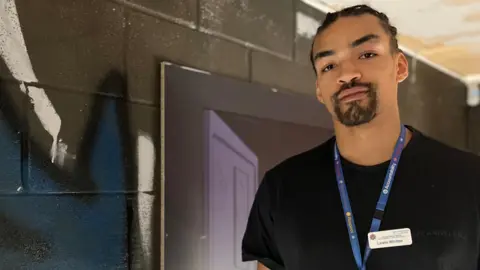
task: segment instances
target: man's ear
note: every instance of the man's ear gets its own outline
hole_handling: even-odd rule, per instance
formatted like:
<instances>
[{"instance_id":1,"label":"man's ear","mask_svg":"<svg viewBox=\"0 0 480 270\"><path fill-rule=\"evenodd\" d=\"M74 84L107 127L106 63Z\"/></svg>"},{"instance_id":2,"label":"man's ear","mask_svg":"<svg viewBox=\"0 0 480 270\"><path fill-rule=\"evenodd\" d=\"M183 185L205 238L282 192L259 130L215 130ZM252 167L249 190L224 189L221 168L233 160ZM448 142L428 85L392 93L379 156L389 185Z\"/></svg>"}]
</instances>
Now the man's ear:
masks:
<instances>
[{"instance_id":1,"label":"man's ear","mask_svg":"<svg viewBox=\"0 0 480 270\"><path fill-rule=\"evenodd\" d=\"M401 52L399 52L397 58L397 70L396 79L398 83L402 82L408 77L409 73L408 65L408 61L404 54Z\"/></svg>"},{"instance_id":2,"label":"man's ear","mask_svg":"<svg viewBox=\"0 0 480 270\"><path fill-rule=\"evenodd\" d=\"M315 86L316 90L316 96L319 101L323 104L324 104L324 99L322 95L318 85L318 81L316 80Z\"/></svg>"}]
</instances>

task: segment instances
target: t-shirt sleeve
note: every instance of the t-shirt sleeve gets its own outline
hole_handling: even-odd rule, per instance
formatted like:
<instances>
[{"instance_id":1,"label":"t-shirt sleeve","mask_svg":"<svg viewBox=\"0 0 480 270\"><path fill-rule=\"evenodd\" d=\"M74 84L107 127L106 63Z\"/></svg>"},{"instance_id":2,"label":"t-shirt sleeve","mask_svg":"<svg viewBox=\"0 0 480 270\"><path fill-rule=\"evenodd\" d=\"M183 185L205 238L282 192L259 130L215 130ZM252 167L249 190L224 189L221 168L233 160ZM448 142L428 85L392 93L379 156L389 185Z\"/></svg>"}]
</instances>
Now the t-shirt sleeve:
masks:
<instances>
[{"instance_id":1,"label":"t-shirt sleeve","mask_svg":"<svg viewBox=\"0 0 480 270\"><path fill-rule=\"evenodd\" d=\"M284 269L282 260L279 254L274 235L274 218L273 213L276 202L277 194L276 189L272 183L273 179L271 177L270 172L267 172L258 189L249 215L246 229L242 243L242 257L243 261L250 261L257 260L270 269Z\"/></svg>"}]
</instances>

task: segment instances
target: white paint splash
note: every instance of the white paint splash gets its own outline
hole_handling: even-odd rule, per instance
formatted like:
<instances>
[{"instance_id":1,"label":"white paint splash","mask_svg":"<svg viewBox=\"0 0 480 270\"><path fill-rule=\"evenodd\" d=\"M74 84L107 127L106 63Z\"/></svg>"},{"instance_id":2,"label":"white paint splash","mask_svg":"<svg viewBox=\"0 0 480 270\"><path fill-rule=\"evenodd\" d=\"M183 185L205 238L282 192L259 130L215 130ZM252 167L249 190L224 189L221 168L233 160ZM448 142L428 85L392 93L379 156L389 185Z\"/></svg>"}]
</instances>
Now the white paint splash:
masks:
<instances>
[{"instance_id":1,"label":"white paint splash","mask_svg":"<svg viewBox=\"0 0 480 270\"><path fill-rule=\"evenodd\" d=\"M313 38L315 35L318 27L320 26L321 22L312 17L305 14L301 12L297 11L296 14L296 31L299 36L309 39Z\"/></svg>"},{"instance_id":2,"label":"white paint splash","mask_svg":"<svg viewBox=\"0 0 480 270\"><path fill-rule=\"evenodd\" d=\"M138 191L153 191L153 183L155 163L155 147L150 136L145 132L139 129L137 140L137 155L138 177Z\"/></svg>"},{"instance_id":3,"label":"white paint splash","mask_svg":"<svg viewBox=\"0 0 480 270\"><path fill-rule=\"evenodd\" d=\"M15 3L15 0L0 0L0 55L3 59L6 65L16 80L26 82L39 82L34 72L27 50L19 21ZM46 131L52 136L53 142L50 150L51 162L54 163L57 156L61 157L57 161L58 165L63 165L64 157L68 146L58 139L61 125L61 120L59 116L56 112L44 89L36 87L28 87L28 92L26 86L23 82L20 86L21 91L29 96L35 112Z\"/></svg>"},{"instance_id":4,"label":"white paint splash","mask_svg":"<svg viewBox=\"0 0 480 270\"><path fill-rule=\"evenodd\" d=\"M153 191L153 184L155 164L156 162L155 157L155 147L149 134L139 129L137 139L137 157L138 179L138 191ZM151 262L148 259L151 258L152 252L152 234L151 236L153 205L154 196L147 194L140 194L138 197L138 214L140 229L140 240L143 258L147 258L147 260L143 263L148 264ZM150 269L150 265L142 265L144 269Z\"/></svg>"},{"instance_id":5,"label":"white paint splash","mask_svg":"<svg viewBox=\"0 0 480 270\"><path fill-rule=\"evenodd\" d=\"M0 55L16 80L28 82L37 82L37 79L34 73L27 51L20 25L16 8L15 1L13 0L0 0Z\"/></svg>"},{"instance_id":6,"label":"white paint splash","mask_svg":"<svg viewBox=\"0 0 480 270\"><path fill-rule=\"evenodd\" d=\"M153 254L152 251L152 216L153 210L154 196L147 194L140 194L137 196L138 200L138 216L140 228L139 233L139 238L141 245L141 255L143 258L142 269L151 269L150 260Z\"/></svg>"},{"instance_id":7,"label":"white paint splash","mask_svg":"<svg viewBox=\"0 0 480 270\"><path fill-rule=\"evenodd\" d=\"M51 162L55 162L57 155L61 157L58 161L62 162L62 163L58 165L63 165L63 159L64 155L61 151L66 151L67 147L58 137L60 131L61 125L61 120L59 116L56 112L51 102L48 98L44 90L37 87L29 86L27 91L30 98L30 102L32 103L34 111L38 117L44 128L53 138L53 142L50 150ZM26 86L23 84L21 84L22 91L26 91ZM59 151L59 147L60 145L60 154Z\"/></svg>"}]
</instances>

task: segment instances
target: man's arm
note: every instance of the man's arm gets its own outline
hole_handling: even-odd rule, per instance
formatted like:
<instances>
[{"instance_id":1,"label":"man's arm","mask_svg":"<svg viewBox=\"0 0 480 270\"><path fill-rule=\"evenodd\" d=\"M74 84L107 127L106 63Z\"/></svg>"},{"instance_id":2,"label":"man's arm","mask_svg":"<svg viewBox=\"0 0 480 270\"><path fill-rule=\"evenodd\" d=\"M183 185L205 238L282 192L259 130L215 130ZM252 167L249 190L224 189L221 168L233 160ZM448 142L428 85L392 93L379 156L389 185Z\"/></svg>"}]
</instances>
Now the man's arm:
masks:
<instances>
[{"instance_id":1,"label":"man's arm","mask_svg":"<svg viewBox=\"0 0 480 270\"><path fill-rule=\"evenodd\" d=\"M273 177L270 170L265 175L258 189L253 203L251 208L242 242L242 261L258 261L257 270L279 269L283 268L283 262L277 247L274 234L274 215L276 207L276 201L278 197L277 192L277 182Z\"/></svg>"}]
</instances>

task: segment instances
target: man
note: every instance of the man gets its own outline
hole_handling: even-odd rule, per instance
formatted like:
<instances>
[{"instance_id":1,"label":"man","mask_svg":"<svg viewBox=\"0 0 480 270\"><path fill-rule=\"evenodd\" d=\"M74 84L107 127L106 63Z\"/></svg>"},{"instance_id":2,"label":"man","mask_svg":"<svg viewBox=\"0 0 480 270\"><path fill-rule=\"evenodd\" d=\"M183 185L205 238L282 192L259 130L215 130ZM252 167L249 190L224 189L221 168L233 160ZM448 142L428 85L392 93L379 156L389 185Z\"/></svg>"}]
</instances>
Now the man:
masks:
<instances>
[{"instance_id":1,"label":"man","mask_svg":"<svg viewBox=\"0 0 480 270\"><path fill-rule=\"evenodd\" d=\"M258 260L258 269L358 269L381 270L478 269L480 234L479 188L480 176L480 157L451 148L424 135L413 128L401 124L397 102L397 86L408 77L408 63L404 54L398 49L396 28L391 26L386 15L360 4L329 15L318 30L312 46L311 58L316 74L316 91L319 101L323 103L331 114L334 122L335 137L316 147L286 160L267 172L257 192L249 217L242 248L243 261Z\"/></svg>"}]
</instances>

